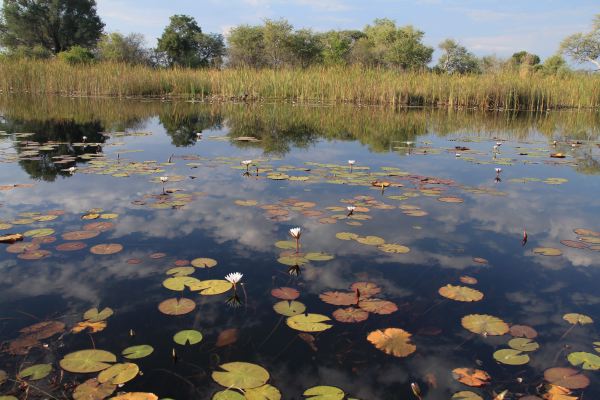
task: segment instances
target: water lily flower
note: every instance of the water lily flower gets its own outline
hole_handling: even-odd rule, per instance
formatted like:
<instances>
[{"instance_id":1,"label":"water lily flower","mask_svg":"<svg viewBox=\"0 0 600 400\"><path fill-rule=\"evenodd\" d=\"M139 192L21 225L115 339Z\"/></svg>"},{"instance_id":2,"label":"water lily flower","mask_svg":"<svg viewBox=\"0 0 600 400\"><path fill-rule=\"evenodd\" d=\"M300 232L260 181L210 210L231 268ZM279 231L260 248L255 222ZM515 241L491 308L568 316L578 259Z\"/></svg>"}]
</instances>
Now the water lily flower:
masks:
<instances>
[{"instance_id":1,"label":"water lily flower","mask_svg":"<svg viewBox=\"0 0 600 400\"><path fill-rule=\"evenodd\" d=\"M164 183L168 181L168 177L166 176L162 176L159 178L162 183Z\"/></svg>"},{"instance_id":2,"label":"water lily flower","mask_svg":"<svg viewBox=\"0 0 600 400\"><path fill-rule=\"evenodd\" d=\"M455 156L456 157L461 157L461 154L460 153L456 153Z\"/></svg>"},{"instance_id":3,"label":"water lily flower","mask_svg":"<svg viewBox=\"0 0 600 400\"><path fill-rule=\"evenodd\" d=\"M350 172L352 172L353 166L356 162L355 160L348 160L348 163L350 167Z\"/></svg>"},{"instance_id":4,"label":"water lily flower","mask_svg":"<svg viewBox=\"0 0 600 400\"><path fill-rule=\"evenodd\" d=\"M243 276L243 274L238 272L234 272L234 273L227 274L224 279L233 284L234 288L236 287L237 283L239 283L241 280Z\"/></svg>"},{"instance_id":5,"label":"water lily flower","mask_svg":"<svg viewBox=\"0 0 600 400\"><path fill-rule=\"evenodd\" d=\"M557 145L557 141L555 139L553 142L553 146L556 146Z\"/></svg>"},{"instance_id":6,"label":"water lily flower","mask_svg":"<svg viewBox=\"0 0 600 400\"><path fill-rule=\"evenodd\" d=\"M500 174L502 171L502 169L500 168L495 168L495 170L496 174Z\"/></svg>"},{"instance_id":7,"label":"water lily flower","mask_svg":"<svg viewBox=\"0 0 600 400\"><path fill-rule=\"evenodd\" d=\"M86 142L87 138L87 136L83 136L82 139L84 143Z\"/></svg>"},{"instance_id":8,"label":"water lily flower","mask_svg":"<svg viewBox=\"0 0 600 400\"><path fill-rule=\"evenodd\" d=\"M352 215L356 208L355 206L347 206L348 214L348 216Z\"/></svg>"},{"instance_id":9,"label":"water lily flower","mask_svg":"<svg viewBox=\"0 0 600 400\"><path fill-rule=\"evenodd\" d=\"M498 146L501 146L503 143L498 141L497 143L496 141L496 145Z\"/></svg>"},{"instance_id":10,"label":"water lily flower","mask_svg":"<svg viewBox=\"0 0 600 400\"><path fill-rule=\"evenodd\" d=\"M494 145L493 147L493 151L496 152L497 151L499 146L498 145Z\"/></svg>"},{"instance_id":11,"label":"water lily flower","mask_svg":"<svg viewBox=\"0 0 600 400\"><path fill-rule=\"evenodd\" d=\"M242 166L243 165L246 166L246 171L248 174L249 170L249 166L252 164L252 160L245 160L241 161Z\"/></svg>"},{"instance_id":12,"label":"water lily flower","mask_svg":"<svg viewBox=\"0 0 600 400\"><path fill-rule=\"evenodd\" d=\"M76 170L76 167L72 166L68 169L69 173L73 174Z\"/></svg>"},{"instance_id":13,"label":"water lily flower","mask_svg":"<svg viewBox=\"0 0 600 400\"><path fill-rule=\"evenodd\" d=\"M301 229L300 227L296 227L289 230L289 232L292 238L294 238L296 241L296 253L299 253L299 247L300 249L299 242L301 235Z\"/></svg>"},{"instance_id":14,"label":"water lily flower","mask_svg":"<svg viewBox=\"0 0 600 400\"><path fill-rule=\"evenodd\" d=\"M197 138L201 138L202 137L202 133L201 132L197 132L196 135Z\"/></svg>"}]
</instances>

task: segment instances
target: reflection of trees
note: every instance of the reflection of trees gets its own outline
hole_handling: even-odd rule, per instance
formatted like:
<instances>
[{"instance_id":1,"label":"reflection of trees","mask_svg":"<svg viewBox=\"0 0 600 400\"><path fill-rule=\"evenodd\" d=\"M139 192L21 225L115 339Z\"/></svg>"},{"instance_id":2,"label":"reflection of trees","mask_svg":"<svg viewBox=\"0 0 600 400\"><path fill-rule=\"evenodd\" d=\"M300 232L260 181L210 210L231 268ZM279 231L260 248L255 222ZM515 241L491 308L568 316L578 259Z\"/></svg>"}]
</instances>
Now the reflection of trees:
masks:
<instances>
[{"instance_id":1,"label":"reflection of trees","mask_svg":"<svg viewBox=\"0 0 600 400\"><path fill-rule=\"evenodd\" d=\"M577 172L589 175L596 175L600 174L600 161L594 158L591 153L587 152L582 155L582 157L577 157L577 164L576 168L575 168Z\"/></svg>"},{"instance_id":2,"label":"reflection of trees","mask_svg":"<svg viewBox=\"0 0 600 400\"><path fill-rule=\"evenodd\" d=\"M52 150L41 150L38 155L28 159L23 159L18 162L22 167L32 178L53 181L57 175L69 175L63 169L67 168L72 164L56 164L54 157L65 156L77 157L85 153L95 153L101 149L97 146L75 147L71 143L83 142L83 136L87 137L87 143L103 143L105 139L101 133L103 129L102 125L96 121L85 123L76 123L72 121L55 121L51 120L39 121L6 120L0 126L0 130L14 133L25 132L31 132L35 134L22 138L17 138L15 142L15 149L19 155L25 150L28 142L35 142L42 144L53 141Z\"/></svg>"},{"instance_id":3,"label":"reflection of trees","mask_svg":"<svg viewBox=\"0 0 600 400\"><path fill-rule=\"evenodd\" d=\"M159 113L159 119L169 136L171 136L172 144L178 147L192 145L196 140L196 133L201 133L206 129L216 129L220 127L222 122L222 117L220 113L214 114L206 110L202 110L191 114L181 114L174 112L167 112Z\"/></svg>"}]
</instances>

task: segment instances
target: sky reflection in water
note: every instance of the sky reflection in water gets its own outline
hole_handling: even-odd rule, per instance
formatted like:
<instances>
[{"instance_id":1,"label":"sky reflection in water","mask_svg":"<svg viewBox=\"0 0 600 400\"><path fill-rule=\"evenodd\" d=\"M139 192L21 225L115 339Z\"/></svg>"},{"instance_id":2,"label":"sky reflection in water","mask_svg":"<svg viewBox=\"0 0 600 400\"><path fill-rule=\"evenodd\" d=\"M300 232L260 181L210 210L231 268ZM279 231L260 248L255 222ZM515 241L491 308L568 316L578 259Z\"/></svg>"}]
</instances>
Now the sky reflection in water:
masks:
<instances>
[{"instance_id":1,"label":"sky reflection in water","mask_svg":"<svg viewBox=\"0 0 600 400\"><path fill-rule=\"evenodd\" d=\"M294 107L290 105L208 105L110 100L1 98L0 103L1 155L0 185L34 183L34 187L0 191L2 221L13 221L21 213L62 209L67 213L53 221L33 225L56 229L57 242L42 246L54 252L42 261L26 261L0 249L0 311L3 340L14 339L19 329L35 322L30 316L61 320L72 326L90 306L108 306L116 310L105 331L93 335L96 347L118 353L131 344L152 344L156 352L138 362L144 374L126 385L122 390L155 392L160 398L209 398L218 388L209 373L224 361L246 361L261 364L271 373L270 383L280 389L284 398L297 399L306 388L317 385L337 385L353 397L364 399L411 398L409 382L419 382L427 400L447 399L456 391L470 389L452 379L451 369L459 367L483 368L493 376L489 388L473 390L489 398L493 390L533 394L546 368L569 365L565 355L573 351L594 352L592 342L599 340L594 324L576 328L561 340L569 326L561 317L572 311L600 319L599 252L562 246L561 239L577 240L573 228L600 230L598 115L591 113L556 113L540 115L516 115L337 107ZM323 303L317 295L327 290L346 290L354 281L375 281L382 289L382 298L395 302L400 309L391 315L373 315L359 325L334 322L334 328L317 335L315 353L273 311L272 287L295 286L309 312L330 315L337 307ZM394 167L414 175L454 180L445 193L465 199L461 204L444 203L423 193L409 180L404 188L388 187L383 194L375 187L284 181L242 176L241 159L264 160L263 165L308 167L314 171L294 174L314 175L320 167L305 162L345 165L350 158L378 173L381 167ZM194 273L200 279L218 279L235 270L244 273L244 304L236 310L225 305L226 296L202 296L185 292L199 304L194 313L176 317L159 314L157 304L174 294L160 285L175 260L209 257L219 261L215 268ZM271 221L260 207L240 207L235 200L256 200L261 206L292 198L317 203L316 208L331 216L328 206L347 206L339 200L368 195L395 207L404 204L418 205L429 214L421 218L404 215L401 211L372 209L362 226L349 226L344 219L330 225L292 210L289 221ZM539 333L540 348L525 366L499 365L492 357L493 351L506 346L509 337L474 337L459 324L464 314L492 314L511 324L532 325ZM173 161L160 173L122 177L85 173L89 164L80 158L75 175L62 170L73 164L53 165L51 155L79 155L98 152L125 165L131 161ZM62 233L82 228L81 216L94 207L118 214L114 228L86 242L89 248L72 252L53 251ZM303 227L302 248L336 255L332 261L304 264L298 277L288 274L288 266L276 262L280 252L273 243L288 239L287 230L295 225ZM205 193L180 209L153 209L131 203L162 191L160 184L150 181L160 175L183 175L182 182L168 182L165 187ZM396 358L378 351L364 339L370 331L394 326L411 332L418 351L406 358ZM443 299L436 291L447 283L458 284L460 275L476 276L485 299L475 303L461 303ZM89 336L69 334L49 350L33 349L27 361L56 363L65 353L90 347ZM345 231L377 236L410 247L409 254L386 254L371 246L336 239L336 233ZM198 328L205 336L200 345L181 348L178 363L171 362L172 337L178 330ZM43 159L15 160L27 140L61 142ZM218 333L229 328L240 329L239 342L221 349L214 346ZM90 254L89 247L99 243L121 243L124 251L106 256ZM600 397L598 372L589 371L592 383L585 391L585 398ZM531 253L534 247L557 247L563 256L549 258ZM524 178L566 178L565 184L515 181ZM23 358L4 356L4 370L13 371ZM548 152L567 152L566 164L553 164ZM505 195L474 194L464 188L486 188ZM408 192L420 195L403 201L386 197ZM498 139L504 142L496 159L492 159L492 147ZM255 143L234 141L239 136L255 136L262 140ZM520 246L523 228L530 235L526 247ZM494 182L496 166L502 166L501 182ZM474 264L473 257L489 259L489 265ZM470 148L457 158L455 145ZM163 251L167 257L154 260L148 255ZM16 137L15 132L34 132L34 137ZM99 146L76 147L84 139ZM572 139L583 143L573 148L564 141ZM144 260L140 265L127 264L132 257ZM34 229L15 225L10 231Z\"/></svg>"}]
</instances>

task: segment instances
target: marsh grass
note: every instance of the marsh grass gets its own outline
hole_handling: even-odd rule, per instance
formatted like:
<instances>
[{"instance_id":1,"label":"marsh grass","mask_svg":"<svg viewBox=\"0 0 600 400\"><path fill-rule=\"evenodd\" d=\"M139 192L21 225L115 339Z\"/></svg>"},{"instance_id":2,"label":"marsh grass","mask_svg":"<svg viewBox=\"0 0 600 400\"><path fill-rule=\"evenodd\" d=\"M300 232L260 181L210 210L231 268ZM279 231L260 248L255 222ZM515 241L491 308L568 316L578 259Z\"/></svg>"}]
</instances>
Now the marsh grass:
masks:
<instances>
[{"instance_id":1,"label":"marsh grass","mask_svg":"<svg viewBox=\"0 0 600 400\"><path fill-rule=\"evenodd\" d=\"M563 76L512 73L453 76L424 73L399 72L387 69L366 69L358 67L267 70L241 69L208 70L204 69L153 69L148 67L111 63L98 63L87 65L69 65L61 61L5 60L0 62L0 91L7 93L57 94L71 96L158 97L176 97L199 100L221 101L240 100L254 101L281 100L302 103L348 103L365 105L382 104L396 106L427 106L489 110L529 110L540 111L559 108L600 108L600 75L574 74Z\"/></svg>"}]
</instances>

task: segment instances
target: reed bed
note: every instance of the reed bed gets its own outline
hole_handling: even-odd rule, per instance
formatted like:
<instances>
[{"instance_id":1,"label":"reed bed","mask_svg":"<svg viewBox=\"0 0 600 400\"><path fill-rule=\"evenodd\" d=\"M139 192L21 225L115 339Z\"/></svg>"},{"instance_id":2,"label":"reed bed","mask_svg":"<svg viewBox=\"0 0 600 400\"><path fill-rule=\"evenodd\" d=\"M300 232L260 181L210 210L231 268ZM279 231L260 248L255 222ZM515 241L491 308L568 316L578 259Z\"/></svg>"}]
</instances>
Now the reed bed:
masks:
<instances>
[{"instance_id":1,"label":"reed bed","mask_svg":"<svg viewBox=\"0 0 600 400\"><path fill-rule=\"evenodd\" d=\"M204 69L162 69L113 63L96 63L88 65L70 65L60 61L6 60L0 62L0 93L58 94L72 96L155 97L175 97L202 100L221 101L238 100L253 101L282 100L303 103L347 103L367 105L380 104L399 106L426 106L491 110L528 110L541 111L560 108L595 109L600 107L600 75L574 74L562 76L511 73L453 76L435 74L352 67L267 70L241 69L210 70Z\"/></svg>"}]
</instances>

